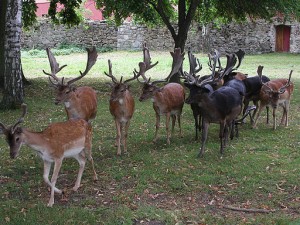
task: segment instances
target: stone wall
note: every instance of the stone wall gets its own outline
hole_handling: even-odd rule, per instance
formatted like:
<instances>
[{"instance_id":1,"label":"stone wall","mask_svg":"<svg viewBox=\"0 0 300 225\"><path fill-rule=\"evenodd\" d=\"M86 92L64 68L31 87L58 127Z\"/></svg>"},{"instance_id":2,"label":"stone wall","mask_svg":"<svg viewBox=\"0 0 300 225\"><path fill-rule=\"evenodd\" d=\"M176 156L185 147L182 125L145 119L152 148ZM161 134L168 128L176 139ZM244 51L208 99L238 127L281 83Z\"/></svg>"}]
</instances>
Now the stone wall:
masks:
<instances>
[{"instance_id":1,"label":"stone wall","mask_svg":"<svg viewBox=\"0 0 300 225\"><path fill-rule=\"evenodd\" d=\"M62 43L74 44L84 46L89 46L94 45L98 47L106 47L118 50L141 50L143 42L147 42L148 46L153 50L172 50L174 43L169 31L164 27L158 27L152 28L140 25L135 25L131 23L125 23L119 27L102 22L96 21L89 21L84 24L77 27L68 28L64 26L59 26L51 24L48 20L41 20L36 26L29 31L24 31L22 37L22 47L27 48L39 48L54 47ZM258 20L254 22L250 21L242 24L237 24L233 23L219 27L216 27L211 24L205 27L193 24L189 32L186 47L191 47L193 52L207 52L215 48L221 52L228 51L235 51L240 48L248 54L254 54L273 52L275 51L276 25L283 24L283 21L276 21L273 23L269 23L263 20ZM300 53L300 28L299 23L284 23L291 26L290 52L296 53Z\"/></svg>"},{"instance_id":2,"label":"stone wall","mask_svg":"<svg viewBox=\"0 0 300 225\"><path fill-rule=\"evenodd\" d=\"M22 35L22 39L21 43L23 48L38 48L55 47L63 43L66 44L74 44L87 47L92 46L103 47L107 47L117 49L117 38L118 28L114 26L110 26L106 23L90 21L86 22L85 24L74 27L69 28L65 26L60 26L52 24L49 20L43 19L38 22L32 29L28 31L24 31Z\"/></svg>"}]
</instances>

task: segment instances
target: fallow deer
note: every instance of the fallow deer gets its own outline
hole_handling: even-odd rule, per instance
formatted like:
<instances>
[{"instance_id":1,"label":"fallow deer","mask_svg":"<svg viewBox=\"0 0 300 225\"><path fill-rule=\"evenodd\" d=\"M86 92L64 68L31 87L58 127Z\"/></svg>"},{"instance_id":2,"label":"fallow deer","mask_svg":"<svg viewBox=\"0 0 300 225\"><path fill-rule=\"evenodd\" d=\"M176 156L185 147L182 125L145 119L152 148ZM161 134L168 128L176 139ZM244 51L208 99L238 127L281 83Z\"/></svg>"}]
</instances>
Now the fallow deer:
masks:
<instances>
[{"instance_id":1,"label":"fallow deer","mask_svg":"<svg viewBox=\"0 0 300 225\"><path fill-rule=\"evenodd\" d=\"M157 86L158 83L168 82L171 76L178 72L182 65L184 57L184 53L181 53L180 48L175 48L174 52L170 52L173 58L172 69L169 75L163 80L157 80L150 83L150 77L148 80L145 75L146 74L141 74L144 80L143 83L142 93L139 99L140 101L144 101L148 99L152 99L153 103L153 107L155 111L156 115L156 128L154 142L158 141L157 140L158 132L160 125L160 115L166 115L166 123L167 139L167 143L170 144L170 134L169 125L170 117L172 117L172 133L173 133L176 120L176 116L178 121L180 132L180 136L182 136L181 125L181 117L182 109L184 104L185 96L184 88L180 84L176 83L169 83L161 87ZM146 65L146 69L151 68L156 64L151 65L151 60L150 56L149 51L145 44L143 49L144 55L144 62Z\"/></svg>"},{"instance_id":2,"label":"fallow deer","mask_svg":"<svg viewBox=\"0 0 300 225\"><path fill-rule=\"evenodd\" d=\"M75 118L80 118L84 119L90 123L96 116L97 112L97 99L96 92L93 88L86 86L77 87L73 86L73 83L84 77L89 71L96 62L98 56L95 47L91 49L87 48L88 58L86 68L84 72L79 71L81 75L66 82L64 78L60 79L55 75L67 65L64 65L60 67L55 58L53 54L49 48L46 49L51 69L51 73L48 73L43 70L44 73L49 76L49 80L55 88L56 91L55 104L64 104L68 119Z\"/></svg>"},{"instance_id":3,"label":"fallow deer","mask_svg":"<svg viewBox=\"0 0 300 225\"><path fill-rule=\"evenodd\" d=\"M10 126L6 126L0 121L0 129L5 136L10 148L10 157L14 159L18 156L20 149L23 144L27 145L33 149L42 159L44 163L44 168L43 179L51 188L50 199L48 203L48 207L52 207L54 203L54 192L59 193L63 192L55 186L62 163L64 158L72 157L76 159L80 166L77 178L73 190L76 191L80 186L82 175L85 167L86 157L91 161L94 174L94 180L97 180L97 175L95 169L91 151L92 147L92 134L89 123L82 119L71 119L64 122L52 123L44 130L40 132L34 132L19 126L23 121L27 110L27 105L22 104L22 108L23 110L22 115L14 125ZM51 166L54 161L54 168L51 180L49 182L49 177Z\"/></svg>"},{"instance_id":4,"label":"fallow deer","mask_svg":"<svg viewBox=\"0 0 300 225\"><path fill-rule=\"evenodd\" d=\"M188 50L189 66L190 64L189 76L183 76L187 78L190 77L192 77L192 79L196 79L196 74L202 69L202 65L198 59L193 55L190 49ZM195 129L195 140L198 140L198 132L201 131L201 119L202 121L201 113L201 109L196 102L189 105L191 105L191 108L193 113ZM186 87L191 91L193 88L193 84L191 85L186 79L184 82L185 87ZM203 79L208 78L208 75L200 78Z\"/></svg>"},{"instance_id":5,"label":"fallow deer","mask_svg":"<svg viewBox=\"0 0 300 225\"><path fill-rule=\"evenodd\" d=\"M220 123L219 139L220 137L220 151L222 155L227 142L228 136L228 132L229 128L233 126L234 122L241 111L242 98L237 90L231 87L223 86L216 90L213 89L211 84L215 83L215 72L216 64L219 60L219 54L216 50L214 55L212 55L214 65L211 76L203 80L198 77L194 77L187 73L185 73L186 80L190 83L191 87L195 87L190 89L190 96L186 99L186 103L190 104L195 102L200 107L203 119L202 124L202 130L201 147L199 152L198 157L203 156L208 133L208 128L210 123ZM231 71L234 66L236 62L236 56L233 54L227 54L227 65L225 69L219 74L219 79L221 79L225 76Z\"/></svg>"},{"instance_id":6,"label":"fallow deer","mask_svg":"<svg viewBox=\"0 0 300 225\"><path fill-rule=\"evenodd\" d=\"M257 127L257 123L260 116L262 110L268 105L270 105L273 109L273 129L275 130L277 125L276 122L276 111L279 105L283 108L283 112L281 120L281 125L288 126L288 115L291 97L294 89L294 85L293 84L290 80L291 80L291 76L293 71L291 69L288 79L276 79L266 82L261 81L263 85L260 91L260 103L259 108L255 122L253 126L255 128ZM258 75L261 77L261 73ZM261 68L260 72L263 69Z\"/></svg>"},{"instance_id":7,"label":"fallow deer","mask_svg":"<svg viewBox=\"0 0 300 225\"><path fill-rule=\"evenodd\" d=\"M246 89L246 95L245 93L244 103L243 114L244 116L245 112L248 108L250 101L254 102L255 108L255 109L252 114L250 112L249 116L250 114L251 125L255 124L254 123L254 119L256 115L257 111L259 107L260 95L260 91L262 86L262 82L267 82L271 80L268 77L263 75L260 76L256 75L258 76L247 77L247 78L242 80L245 85ZM269 106L266 106L267 112L267 125L269 122ZM262 74L262 71L263 67L259 66L257 70L257 74Z\"/></svg>"},{"instance_id":8,"label":"fallow deer","mask_svg":"<svg viewBox=\"0 0 300 225\"><path fill-rule=\"evenodd\" d=\"M129 89L128 81L129 82L136 79L136 74L134 74L134 77L124 81L122 76L119 82L112 73L112 68L111 61L108 59L109 73L104 72L107 76L111 78L112 82L110 85L112 90L110 98L109 105L110 112L114 118L117 132L116 140L117 150L117 155L121 155L121 139L123 146L125 154L127 151L127 143L128 130L130 125L130 121L133 115L134 111L135 104L134 99ZM140 63L140 70L144 70L146 66L142 63Z\"/></svg>"}]
</instances>

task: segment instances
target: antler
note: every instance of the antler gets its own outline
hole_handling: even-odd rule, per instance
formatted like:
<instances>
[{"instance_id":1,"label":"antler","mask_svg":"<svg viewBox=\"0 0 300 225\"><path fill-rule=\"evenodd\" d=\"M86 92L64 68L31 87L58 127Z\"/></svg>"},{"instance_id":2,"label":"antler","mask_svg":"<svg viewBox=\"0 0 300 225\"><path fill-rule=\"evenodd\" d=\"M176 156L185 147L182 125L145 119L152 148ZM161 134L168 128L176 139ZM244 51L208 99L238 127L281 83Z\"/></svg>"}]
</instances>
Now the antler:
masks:
<instances>
[{"instance_id":1,"label":"antler","mask_svg":"<svg viewBox=\"0 0 300 225\"><path fill-rule=\"evenodd\" d=\"M22 104L21 106L22 110L22 114L18 121L13 125L11 129L11 133L15 133L14 132L17 126L18 125L24 121L24 116L26 115L27 111L27 105L23 103Z\"/></svg>"},{"instance_id":2,"label":"antler","mask_svg":"<svg viewBox=\"0 0 300 225\"><path fill-rule=\"evenodd\" d=\"M70 85L76 81L80 79L86 75L96 62L97 60L98 55L96 49L95 45L92 49L86 48L88 54L88 58L86 68L84 72L78 71L80 72L80 76L79 76L68 81L67 84Z\"/></svg>"},{"instance_id":3,"label":"antler","mask_svg":"<svg viewBox=\"0 0 300 225\"><path fill-rule=\"evenodd\" d=\"M199 59L194 56L191 51L189 47L188 54L189 61L190 67L190 71L189 73L194 75L198 73L202 68L202 64L200 63Z\"/></svg>"},{"instance_id":4,"label":"antler","mask_svg":"<svg viewBox=\"0 0 300 225\"><path fill-rule=\"evenodd\" d=\"M287 83L285 85L279 89L279 93L283 93L285 90L290 84L291 76L293 72L293 70L291 70L289 76Z\"/></svg>"},{"instance_id":5,"label":"antler","mask_svg":"<svg viewBox=\"0 0 300 225\"><path fill-rule=\"evenodd\" d=\"M144 43L143 48L143 59L144 61L139 63L139 67L140 69L139 73L135 68L133 72L134 76L143 76L141 77L145 80L143 81L146 82L150 79L147 79L146 75L145 77L145 73L148 69L149 70L158 64L158 61L155 63L151 65L151 59L149 50L146 43ZM141 63L143 63L146 65L141 65ZM137 79L137 80L142 83L139 79Z\"/></svg>"},{"instance_id":6,"label":"antler","mask_svg":"<svg viewBox=\"0 0 300 225\"><path fill-rule=\"evenodd\" d=\"M145 73L147 69L146 68L146 63L144 62L140 62L139 65L139 70L138 72L135 68L133 72L135 78L141 83L147 82L148 81L146 77L145 78ZM142 82L137 78L140 76L142 76L144 80L144 82ZM150 82L150 77L149 80Z\"/></svg>"},{"instance_id":7,"label":"antler","mask_svg":"<svg viewBox=\"0 0 300 225\"><path fill-rule=\"evenodd\" d=\"M56 75L59 71L68 65L64 65L61 67L59 67L59 65L56 60L53 54L50 49L51 48L46 48L46 53L47 51L48 58L50 65L51 70L51 74L46 72L44 71L46 70L43 70L44 74L48 75L49 77L49 81L50 79L51 83L55 85L51 80L50 77L51 77L56 81L57 81L58 83L59 79Z\"/></svg>"},{"instance_id":8,"label":"antler","mask_svg":"<svg viewBox=\"0 0 300 225\"><path fill-rule=\"evenodd\" d=\"M119 82L118 81L112 73L112 65L110 60L108 60L109 69L109 73L105 72L104 71L105 75L106 75L112 79L113 83L118 83L122 83L123 77L123 76L121 77ZM124 83L130 82L131 81L137 79L140 75L139 73L135 73L135 71L133 72L134 76L133 77L128 79L123 82ZM139 65L140 65L140 70L144 70L145 69L145 65L142 61Z\"/></svg>"},{"instance_id":9,"label":"antler","mask_svg":"<svg viewBox=\"0 0 300 225\"><path fill-rule=\"evenodd\" d=\"M112 75L112 65L110 59L108 60L109 72L110 73L104 72L106 76L110 77L112 79L113 83L118 83L117 79Z\"/></svg>"},{"instance_id":10,"label":"antler","mask_svg":"<svg viewBox=\"0 0 300 225\"><path fill-rule=\"evenodd\" d=\"M211 69L212 73L209 77L203 80L199 79L196 80L195 84L198 86L202 86L215 80L215 76L217 64L218 63L220 62L219 57L220 59L220 53L215 49L213 53L212 54L210 53L208 54L209 58L209 65Z\"/></svg>"},{"instance_id":11,"label":"antler","mask_svg":"<svg viewBox=\"0 0 300 225\"><path fill-rule=\"evenodd\" d=\"M158 64L158 61L155 63L151 65L151 59L148 47L147 48L146 43L144 43L143 48L143 59L146 66L146 71L150 69Z\"/></svg>"},{"instance_id":12,"label":"antler","mask_svg":"<svg viewBox=\"0 0 300 225\"><path fill-rule=\"evenodd\" d=\"M174 52L170 52L171 55L173 59L172 65L172 69L170 73L165 79L161 80L153 81L152 84L154 84L162 82L168 82L169 79L175 74L179 71L182 66L183 60L184 60L184 56L185 52L181 53L181 49L180 48L176 48L175 47Z\"/></svg>"},{"instance_id":13,"label":"antler","mask_svg":"<svg viewBox=\"0 0 300 225\"><path fill-rule=\"evenodd\" d=\"M257 75L258 75L260 79L260 83L264 86L265 86L271 90L272 92L273 90L268 84L268 82L263 82L262 77L262 71L264 67L264 66L259 65L257 69Z\"/></svg>"},{"instance_id":14,"label":"antler","mask_svg":"<svg viewBox=\"0 0 300 225\"><path fill-rule=\"evenodd\" d=\"M238 59L238 65L234 68L232 69L234 70L238 69L241 64L242 61L245 55L245 52L243 50L239 49L238 51L234 53L236 55Z\"/></svg>"}]
</instances>

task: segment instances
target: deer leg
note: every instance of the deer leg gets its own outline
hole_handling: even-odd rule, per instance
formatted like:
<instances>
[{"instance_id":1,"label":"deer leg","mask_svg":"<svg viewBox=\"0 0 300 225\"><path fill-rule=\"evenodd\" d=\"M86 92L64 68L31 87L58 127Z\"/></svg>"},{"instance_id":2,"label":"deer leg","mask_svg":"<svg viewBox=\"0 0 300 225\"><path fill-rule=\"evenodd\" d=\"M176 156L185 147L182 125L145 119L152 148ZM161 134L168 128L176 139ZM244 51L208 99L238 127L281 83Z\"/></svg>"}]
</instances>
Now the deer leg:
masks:
<instances>
[{"instance_id":1,"label":"deer leg","mask_svg":"<svg viewBox=\"0 0 300 225\"><path fill-rule=\"evenodd\" d=\"M44 169L43 178L46 183L51 187L51 182L49 181L49 177L51 166L52 163L47 161L44 161ZM62 191L56 188L54 188L54 191L57 193L61 194L62 192Z\"/></svg>"},{"instance_id":2,"label":"deer leg","mask_svg":"<svg viewBox=\"0 0 300 225\"><path fill-rule=\"evenodd\" d=\"M198 130L200 130L199 127L200 123L199 125L199 120L198 115L196 115L194 114L195 128L195 140L199 139L198 138Z\"/></svg>"},{"instance_id":3,"label":"deer leg","mask_svg":"<svg viewBox=\"0 0 300 225\"><path fill-rule=\"evenodd\" d=\"M48 205L48 207L52 207L54 203L54 194L55 186L58 176L58 174L60 170L62 164L62 160L64 159L60 158L62 159L56 159L54 164L54 168L51 180L51 192L50 199Z\"/></svg>"},{"instance_id":4,"label":"deer leg","mask_svg":"<svg viewBox=\"0 0 300 225\"><path fill-rule=\"evenodd\" d=\"M82 176L85 166L86 160L84 151L83 151L74 157L78 162L80 166L79 169L77 177L75 184L73 188L74 191L77 191L80 186Z\"/></svg>"},{"instance_id":5,"label":"deer leg","mask_svg":"<svg viewBox=\"0 0 300 225\"><path fill-rule=\"evenodd\" d=\"M176 121L176 115L171 115L172 121L172 134L174 134L174 129Z\"/></svg>"},{"instance_id":6,"label":"deer leg","mask_svg":"<svg viewBox=\"0 0 300 225\"><path fill-rule=\"evenodd\" d=\"M257 123L263 108L265 107L261 105L263 104L260 104L259 109L257 113L257 115L255 119L255 121L253 125L253 128L257 128Z\"/></svg>"},{"instance_id":7,"label":"deer leg","mask_svg":"<svg viewBox=\"0 0 300 225\"><path fill-rule=\"evenodd\" d=\"M130 124L130 120L128 120L125 125L124 137L123 141L124 151L126 154L127 150L127 141L128 131Z\"/></svg>"},{"instance_id":8,"label":"deer leg","mask_svg":"<svg viewBox=\"0 0 300 225\"><path fill-rule=\"evenodd\" d=\"M160 127L160 116L157 112L156 114L156 127L155 136L153 142L156 142L157 140L158 131Z\"/></svg>"},{"instance_id":9,"label":"deer leg","mask_svg":"<svg viewBox=\"0 0 300 225\"><path fill-rule=\"evenodd\" d=\"M273 129L275 130L277 125L276 122L276 108L273 108Z\"/></svg>"},{"instance_id":10,"label":"deer leg","mask_svg":"<svg viewBox=\"0 0 300 225\"><path fill-rule=\"evenodd\" d=\"M117 150L117 154L118 156L121 155L121 125L119 121L115 120L117 133L116 140Z\"/></svg>"},{"instance_id":11,"label":"deer leg","mask_svg":"<svg viewBox=\"0 0 300 225\"><path fill-rule=\"evenodd\" d=\"M288 126L289 122L288 124L288 117L290 102L289 101L285 103L287 104L285 106L286 114L285 126Z\"/></svg>"},{"instance_id":12,"label":"deer leg","mask_svg":"<svg viewBox=\"0 0 300 225\"><path fill-rule=\"evenodd\" d=\"M166 125L167 139L167 143L169 146L170 142L170 132L169 127L170 117L171 117L170 113L167 113L166 116Z\"/></svg>"},{"instance_id":13,"label":"deer leg","mask_svg":"<svg viewBox=\"0 0 300 225\"><path fill-rule=\"evenodd\" d=\"M219 137L220 141L220 152L222 156L223 154L226 140L226 134L229 133L225 130L227 130L227 127L224 122L221 122L220 125ZM225 139L224 137L225 135Z\"/></svg>"},{"instance_id":14,"label":"deer leg","mask_svg":"<svg viewBox=\"0 0 300 225\"><path fill-rule=\"evenodd\" d=\"M87 158L90 162L91 161L93 171L94 175L93 180L98 180L97 174L95 170L94 163L92 156L92 127L93 126L89 125L88 130L86 137L84 152L87 154Z\"/></svg>"},{"instance_id":15,"label":"deer leg","mask_svg":"<svg viewBox=\"0 0 300 225\"><path fill-rule=\"evenodd\" d=\"M282 106L283 110L283 114L281 120L281 125L289 126L288 125L288 103L286 102L284 102Z\"/></svg>"},{"instance_id":16,"label":"deer leg","mask_svg":"<svg viewBox=\"0 0 300 225\"><path fill-rule=\"evenodd\" d=\"M267 119L266 124L269 124L269 106L267 104L266 108L267 114Z\"/></svg>"},{"instance_id":17,"label":"deer leg","mask_svg":"<svg viewBox=\"0 0 300 225\"><path fill-rule=\"evenodd\" d=\"M183 137L182 133L181 124L181 114L178 114L177 118L178 122L179 129L180 137L182 138Z\"/></svg>"},{"instance_id":18,"label":"deer leg","mask_svg":"<svg viewBox=\"0 0 300 225\"><path fill-rule=\"evenodd\" d=\"M208 122L203 120L202 123L202 131L201 146L198 156L198 157L202 157L204 153L206 140L207 140L208 130L209 124Z\"/></svg>"}]
</instances>

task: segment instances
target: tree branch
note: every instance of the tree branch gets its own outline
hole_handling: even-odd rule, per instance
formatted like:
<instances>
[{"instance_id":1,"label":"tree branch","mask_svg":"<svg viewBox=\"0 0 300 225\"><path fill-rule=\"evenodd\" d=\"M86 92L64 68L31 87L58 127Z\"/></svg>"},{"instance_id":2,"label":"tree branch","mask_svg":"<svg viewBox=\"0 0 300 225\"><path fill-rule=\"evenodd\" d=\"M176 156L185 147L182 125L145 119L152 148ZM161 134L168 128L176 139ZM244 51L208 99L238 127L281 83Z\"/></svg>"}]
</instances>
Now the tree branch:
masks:
<instances>
[{"instance_id":1,"label":"tree branch","mask_svg":"<svg viewBox=\"0 0 300 225\"><path fill-rule=\"evenodd\" d=\"M222 205L223 208L232 210L236 211L240 211L250 213L269 213L277 211L275 209L271 210L262 209L252 208L242 208L226 205Z\"/></svg>"},{"instance_id":2,"label":"tree branch","mask_svg":"<svg viewBox=\"0 0 300 225\"><path fill-rule=\"evenodd\" d=\"M169 19L163 9L163 5L162 0L158 0L157 2L157 6L155 3L151 2L149 2L161 17L163 21L167 27L171 34L174 40L176 39L177 35L174 28L171 23Z\"/></svg>"}]
</instances>

